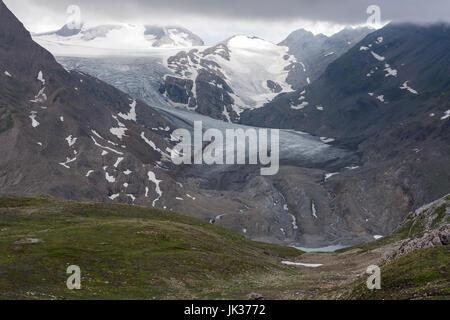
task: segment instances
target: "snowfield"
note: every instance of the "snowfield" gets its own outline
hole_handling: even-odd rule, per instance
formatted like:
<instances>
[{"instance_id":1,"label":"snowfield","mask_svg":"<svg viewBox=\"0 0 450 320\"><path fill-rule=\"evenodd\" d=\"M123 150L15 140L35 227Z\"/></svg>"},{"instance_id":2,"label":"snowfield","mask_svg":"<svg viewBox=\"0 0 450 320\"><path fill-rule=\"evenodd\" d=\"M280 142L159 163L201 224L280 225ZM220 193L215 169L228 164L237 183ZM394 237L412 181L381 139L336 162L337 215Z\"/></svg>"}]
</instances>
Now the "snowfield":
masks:
<instances>
[{"instance_id":1,"label":"snowfield","mask_svg":"<svg viewBox=\"0 0 450 320\"><path fill-rule=\"evenodd\" d=\"M33 40L56 55L77 56L109 55L112 51L116 54L157 49L176 49L193 47L203 44L202 40L190 32L190 31L180 27L163 27L121 23L113 25L102 25L90 28L84 26L78 34L67 36L61 35L56 32L52 32L40 34L33 34Z\"/></svg>"},{"instance_id":2,"label":"snowfield","mask_svg":"<svg viewBox=\"0 0 450 320\"><path fill-rule=\"evenodd\" d=\"M194 55L196 62L190 57L169 63L167 67L175 72L181 68L183 73L175 75L185 79L189 79L194 81L193 93L196 98L196 91L195 80L200 70L211 68L224 75L224 80L233 91L231 95L235 101L233 109L238 115L245 109L251 109L260 107L271 100L280 93L293 91L292 87L286 81L291 66L297 62L295 58L288 53L288 48L258 38L239 35L231 38L215 46L202 48L197 51L188 52ZM200 63L201 58L217 64L215 68L211 66L207 68ZM274 92L268 86L269 79L282 89L278 92Z\"/></svg>"}]
</instances>

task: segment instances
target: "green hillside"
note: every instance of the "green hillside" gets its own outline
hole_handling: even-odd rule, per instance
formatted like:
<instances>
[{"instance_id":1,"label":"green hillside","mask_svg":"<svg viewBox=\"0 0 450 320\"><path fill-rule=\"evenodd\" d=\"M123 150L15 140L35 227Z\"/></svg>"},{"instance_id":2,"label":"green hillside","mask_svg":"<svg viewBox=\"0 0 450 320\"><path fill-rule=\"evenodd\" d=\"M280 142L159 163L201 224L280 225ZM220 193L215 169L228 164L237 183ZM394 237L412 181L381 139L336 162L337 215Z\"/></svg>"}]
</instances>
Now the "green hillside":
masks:
<instances>
[{"instance_id":1,"label":"green hillside","mask_svg":"<svg viewBox=\"0 0 450 320\"><path fill-rule=\"evenodd\" d=\"M48 197L0 197L0 299L96 299L164 299L187 298L245 298L252 290L270 288L274 289L299 271L294 268L283 266L280 262L280 257L295 257L302 253L296 249L249 241L235 233L189 217L165 211L127 205L71 202ZM82 275L82 289L70 291L66 287L68 265L79 265Z\"/></svg>"},{"instance_id":2,"label":"green hillside","mask_svg":"<svg viewBox=\"0 0 450 320\"><path fill-rule=\"evenodd\" d=\"M233 232L193 218L167 211L127 205L98 203L79 203L45 196L35 197L0 196L0 299L247 299L250 293L260 293L267 299L437 299L450 297L448 290L450 282L450 248L446 245L416 250L394 259L388 263L383 262L386 254L392 254L400 239L421 238L425 232L448 227L448 196L433 203L427 209L410 214L403 224L392 234L373 242L332 253L304 253L293 248L251 241ZM372 292L365 287L366 268L374 263L381 267L382 289ZM66 288L67 268L70 264L81 267L81 290L70 290ZM282 264L282 260L321 265L317 268Z\"/></svg>"},{"instance_id":3,"label":"green hillside","mask_svg":"<svg viewBox=\"0 0 450 320\"><path fill-rule=\"evenodd\" d=\"M367 290L365 281L358 282L351 290L346 299L370 300L377 299L403 299L450 299L450 250L449 246L441 246L417 250L405 255L381 268L382 280L382 290L377 290L371 291Z\"/></svg>"}]
</instances>

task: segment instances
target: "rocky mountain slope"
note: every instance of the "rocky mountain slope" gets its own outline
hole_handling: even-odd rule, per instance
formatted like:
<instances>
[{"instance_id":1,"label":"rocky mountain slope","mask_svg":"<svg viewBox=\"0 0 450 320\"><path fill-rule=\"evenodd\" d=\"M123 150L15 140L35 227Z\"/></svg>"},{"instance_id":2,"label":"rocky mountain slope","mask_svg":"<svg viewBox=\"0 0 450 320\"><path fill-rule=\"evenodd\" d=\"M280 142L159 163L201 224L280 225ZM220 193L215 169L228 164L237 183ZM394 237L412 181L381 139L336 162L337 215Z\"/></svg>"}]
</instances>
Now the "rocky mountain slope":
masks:
<instances>
[{"instance_id":1,"label":"rocky mountain slope","mask_svg":"<svg viewBox=\"0 0 450 320\"><path fill-rule=\"evenodd\" d=\"M316 81L310 85L291 93L280 95L264 107L247 113L248 120L243 113L242 123L304 130L319 135L342 139L353 139L357 142L377 134L393 124L397 124L406 119L416 116L440 120L447 120L448 93L450 84L448 73L449 49L449 26L445 24L426 26L404 25L389 25L370 34L340 58L328 66L324 74Z\"/></svg>"},{"instance_id":2,"label":"rocky mountain slope","mask_svg":"<svg viewBox=\"0 0 450 320\"><path fill-rule=\"evenodd\" d=\"M336 195L334 202L337 212L366 212L368 221L373 213L387 225L391 223L398 224L408 212L447 193L450 189L449 176L450 151L448 144L450 137L450 125L449 30L448 25L442 24L427 26L404 25L389 25L369 35L339 59L329 65L324 74L312 84L294 92L281 95L262 108L242 113L241 119L243 123L255 125L297 129L312 133L333 144L347 147L358 151L361 156L359 168L343 174L333 176L328 182L327 190ZM363 225L365 220L357 221L353 218L356 224Z\"/></svg>"},{"instance_id":3,"label":"rocky mountain slope","mask_svg":"<svg viewBox=\"0 0 450 320\"><path fill-rule=\"evenodd\" d=\"M147 105L88 75L78 72L69 72L56 62L52 55L34 42L22 25L1 2L0 7L1 23L0 42L0 115L0 139L4 155L0 160L0 192L22 194L50 194L71 199L87 199L101 201L118 201L144 204L150 206L155 205L162 195L165 183L176 193L176 182L164 172L170 164L170 148L174 143L171 139L171 124Z\"/></svg>"},{"instance_id":4,"label":"rocky mountain slope","mask_svg":"<svg viewBox=\"0 0 450 320\"><path fill-rule=\"evenodd\" d=\"M319 78L329 64L337 59L353 47L357 43L374 30L367 27L359 28L346 28L335 34L329 37L322 34L315 35L308 31L301 29L294 31L284 40L278 45L283 46L289 47L289 53L293 55L297 60L302 62L302 68L305 72L291 72L289 79L295 85L297 89Z\"/></svg>"},{"instance_id":5,"label":"rocky mountain slope","mask_svg":"<svg viewBox=\"0 0 450 320\"><path fill-rule=\"evenodd\" d=\"M406 220L391 234L379 240L357 247L365 252L383 251L383 257L379 263L382 277L382 289L371 291L367 290L365 281L358 280L353 283L338 289L328 297L352 299L448 299L449 295L450 270L449 266L450 252L450 194L442 198L421 207L409 214ZM346 252L351 251L346 248Z\"/></svg>"}]
</instances>

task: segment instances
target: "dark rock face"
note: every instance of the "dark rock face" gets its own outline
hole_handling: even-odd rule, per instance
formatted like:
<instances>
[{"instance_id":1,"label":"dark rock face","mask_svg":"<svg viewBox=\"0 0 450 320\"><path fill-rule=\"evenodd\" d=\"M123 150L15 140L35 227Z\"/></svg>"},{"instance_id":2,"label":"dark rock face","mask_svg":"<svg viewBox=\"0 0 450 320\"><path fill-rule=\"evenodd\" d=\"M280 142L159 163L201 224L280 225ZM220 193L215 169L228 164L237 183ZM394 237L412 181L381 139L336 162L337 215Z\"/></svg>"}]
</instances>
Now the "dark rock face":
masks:
<instances>
[{"instance_id":1,"label":"dark rock face","mask_svg":"<svg viewBox=\"0 0 450 320\"><path fill-rule=\"evenodd\" d=\"M215 73L205 70L201 70L198 74L195 80L195 93L193 92L194 86L194 81L189 79L184 79L166 75L164 84L161 87L160 92L170 98L172 102L178 103L186 105L189 109L193 109L202 114L218 119L222 119L232 121L236 121L238 117L233 108L234 100L230 95L233 91L224 80ZM203 61L203 64L214 63ZM197 99L195 96L197 93Z\"/></svg>"},{"instance_id":2,"label":"dark rock face","mask_svg":"<svg viewBox=\"0 0 450 320\"><path fill-rule=\"evenodd\" d=\"M218 75L205 70L201 70L196 79L196 84L197 92L201 93L197 99L197 111L202 114L218 119L225 117L225 120L235 121L239 116L234 111L232 107L234 103L234 99L230 96L233 92L226 82Z\"/></svg>"},{"instance_id":3,"label":"dark rock face","mask_svg":"<svg viewBox=\"0 0 450 320\"><path fill-rule=\"evenodd\" d=\"M195 99L192 92L193 85L193 81L188 79L182 79L170 76L166 77L165 85L161 87L160 93L166 93L171 97L172 101L176 103L189 104L191 99Z\"/></svg>"},{"instance_id":4,"label":"dark rock face","mask_svg":"<svg viewBox=\"0 0 450 320\"><path fill-rule=\"evenodd\" d=\"M187 66L190 63L198 64L200 68L194 80L167 75L163 84L162 84L160 92L164 94L173 102L187 105L188 108L195 110L201 114L209 116L216 119L221 119L227 121L236 121L239 116L233 109L234 100L230 95L233 91L224 79L226 79L225 75L220 71L220 67L216 62L206 59L202 59L197 56L198 50L196 49L187 52L181 52L174 56L168 59L168 64L175 72L177 76L189 76L191 75ZM206 51L201 55L208 55Z\"/></svg>"},{"instance_id":5,"label":"dark rock face","mask_svg":"<svg viewBox=\"0 0 450 320\"><path fill-rule=\"evenodd\" d=\"M267 80L267 87L271 89L272 91L273 92L278 93L282 91L282 87L278 84L275 82L271 80Z\"/></svg>"},{"instance_id":6,"label":"dark rock face","mask_svg":"<svg viewBox=\"0 0 450 320\"><path fill-rule=\"evenodd\" d=\"M449 26L441 25L429 27L419 27L411 25L391 25L371 34L343 56L331 64L320 78L309 86L295 92L281 95L263 108L242 114L242 123L300 129L324 136L330 136L355 142L361 141L382 131L391 125L402 121L419 113L433 120L444 114L448 100L444 96L450 87L449 74L443 71L448 69ZM299 104L299 99L308 103L303 109L292 108ZM382 43L377 43L378 39L383 39ZM437 117L429 117L433 112ZM430 61L428 57L435 58ZM323 107L319 111L318 106Z\"/></svg>"},{"instance_id":7,"label":"dark rock face","mask_svg":"<svg viewBox=\"0 0 450 320\"><path fill-rule=\"evenodd\" d=\"M450 236L450 225L446 225L436 230L432 230L425 232L422 236L411 239L404 240L399 243L399 247L391 256L386 259L386 263L387 262L394 260L413 251L437 246L448 245L448 240ZM444 239L444 241L441 240Z\"/></svg>"}]
</instances>

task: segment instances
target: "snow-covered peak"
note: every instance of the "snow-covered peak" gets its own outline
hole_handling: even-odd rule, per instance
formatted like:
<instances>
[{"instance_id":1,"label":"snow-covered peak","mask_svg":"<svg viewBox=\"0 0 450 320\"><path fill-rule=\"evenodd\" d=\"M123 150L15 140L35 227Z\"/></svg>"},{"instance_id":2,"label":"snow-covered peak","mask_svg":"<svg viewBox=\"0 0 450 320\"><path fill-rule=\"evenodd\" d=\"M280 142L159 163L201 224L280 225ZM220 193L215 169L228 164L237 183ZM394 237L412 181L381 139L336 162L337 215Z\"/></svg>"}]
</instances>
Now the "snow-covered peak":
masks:
<instances>
[{"instance_id":1,"label":"snow-covered peak","mask_svg":"<svg viewBox=\"0 0 450 320\"><path fill-rule=\"evenodd\" d=\"M252 37L244 35L236 35L232 37L225 41L229 48L250 49L259 50L263 50L269 47L271 47L276 46L276 45L270 42L257 37Z\"/></svg>"},{"instance_id":2,"label":"snow-covered peak","mask_svg":"<svg viewBox=\"0 0 450 320\"><path fill-rule=\"evenodd\" d=\"M77 56L78 54L94 55L103 51L114 54L120 54L125 51L131 51L150 50L154 48L187 48L203 45L203 41L196 35L184 28L173 26L158 26L127 24L113 24L90 27L83 26L81 29L71 30L65 26L57 31L38 34L33 34L33 39L41 45L56 55L70 55L73 51Z\"/></svg>"},{"instance_id":3,"label":"snow-covered peak","mask_svg":"<svg viewBox=\"0 0 450 320\"><path fill-rule=\"evenodd\" d=\"M146 40L150 42L153 47L186 47L201 46L205 44L202 39L187 29L177 26L154 26L146 25L144 33Z\"/></svg>"},{"instance_id":4,"label":"snow-covered peak","mask_svg":"<svg viewBox=\"0 0 450 320\"><path fill-rule=\"evenodd\" d=\"M201 48L178 54L168 60L168 67L182 78L195 81L201 71L206 71L221 77L232 91L231 96L234 101L233 109L238 115L245 109L261 107L275 97L279 93L293 90L286 80L293 64L297 63L295 58L289 54L287 46L280 46L268 41L255 37L250 37L242 35L236 35L214 46ZM196 91L194 86L194 97L201 93Z\"/></svg>"}]
</instances>

